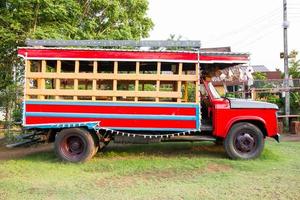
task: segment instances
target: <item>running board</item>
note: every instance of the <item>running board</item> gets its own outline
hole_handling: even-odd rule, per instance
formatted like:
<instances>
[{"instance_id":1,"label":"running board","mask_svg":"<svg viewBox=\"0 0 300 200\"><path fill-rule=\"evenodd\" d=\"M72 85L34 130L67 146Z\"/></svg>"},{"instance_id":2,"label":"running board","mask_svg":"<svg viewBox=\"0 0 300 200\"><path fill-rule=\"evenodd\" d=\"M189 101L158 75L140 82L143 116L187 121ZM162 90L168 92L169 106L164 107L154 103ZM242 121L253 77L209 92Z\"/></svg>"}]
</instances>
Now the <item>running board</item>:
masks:
<instances>
[{"instance_id":1,"label":"running board","mask_svg":"<svg viewBox=\"0 0 300 200\"><path fill-rule=\"evenodd\" d=\"M166 142L175 142L184 141L182 142L191 141L208 141L215 142L216 140L216 138L209 136L176 136L168 138L167 138L161 141Z\"/></svg>"}]
</instances>

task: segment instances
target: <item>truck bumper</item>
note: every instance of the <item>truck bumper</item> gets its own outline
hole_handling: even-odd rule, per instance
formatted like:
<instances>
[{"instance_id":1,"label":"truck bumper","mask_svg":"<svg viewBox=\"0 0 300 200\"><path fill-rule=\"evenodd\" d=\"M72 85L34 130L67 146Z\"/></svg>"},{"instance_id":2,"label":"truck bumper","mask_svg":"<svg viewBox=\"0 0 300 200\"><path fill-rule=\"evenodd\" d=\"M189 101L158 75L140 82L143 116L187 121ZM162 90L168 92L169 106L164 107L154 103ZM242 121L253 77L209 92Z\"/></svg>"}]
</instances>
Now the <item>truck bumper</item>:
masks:
<instances>
[{"instance_id":1,"label":"truck bumper","mask_svg":"<svg viewBox=\"0 0 300 200\"><path fill-rule=\"evenodd\" d=\"M273 135L272 138L274 138L279 144L280 140L280 134L277 133L274 137Z\"/></svg>"}]
</instances>

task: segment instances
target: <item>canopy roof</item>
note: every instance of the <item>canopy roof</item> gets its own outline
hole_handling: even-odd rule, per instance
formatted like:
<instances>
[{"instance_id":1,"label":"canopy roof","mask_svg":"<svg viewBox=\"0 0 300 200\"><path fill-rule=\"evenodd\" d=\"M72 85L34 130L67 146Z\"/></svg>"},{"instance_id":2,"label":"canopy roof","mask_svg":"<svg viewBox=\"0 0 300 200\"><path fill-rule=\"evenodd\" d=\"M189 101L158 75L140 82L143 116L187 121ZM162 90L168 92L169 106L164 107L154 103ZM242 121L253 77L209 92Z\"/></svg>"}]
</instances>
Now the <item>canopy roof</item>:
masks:
<instances>
[{"instance_id":1,"label":"canopy roof","mask_svg":"<svg viewBox=\"0 0 300 200\"><path fill-rule=\"evenodd\" d=\"M202 52L198 53L197 51L170 51L148 50L131 50L109 49L78 48L36 47L20 47L18 50L18 55L26 59L37 60L99 60L122 61L137 61L172 62L179 62L196 63L199 61L200 63L211 64L216 63L223 64L246 64L249 60L249 54L245 53L223 52Z\"/></svg>"}]
</instances>

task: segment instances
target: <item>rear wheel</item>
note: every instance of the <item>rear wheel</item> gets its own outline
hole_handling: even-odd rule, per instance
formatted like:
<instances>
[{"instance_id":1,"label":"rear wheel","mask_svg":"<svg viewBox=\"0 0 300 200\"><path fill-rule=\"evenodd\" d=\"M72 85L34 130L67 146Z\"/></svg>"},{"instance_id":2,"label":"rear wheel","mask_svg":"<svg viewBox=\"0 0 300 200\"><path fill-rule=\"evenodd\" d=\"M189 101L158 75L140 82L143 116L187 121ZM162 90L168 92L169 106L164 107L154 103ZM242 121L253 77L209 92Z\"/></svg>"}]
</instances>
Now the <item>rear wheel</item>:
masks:
<instances>
[{"instance_id":1,"label":"rear wheel","mask_svg":"<svg viewBox=\"0 0 300 200\"><path fill-rule=\"evenodd\" d=\"M94 141L93 137L87 130L78 128L72 128L68 129L65 129L60 132L56 135L55 142L55 151L57 155L61 160L69 162L83 162L87 161L92 158L97 151L97 146Z\"/></svg>"},{"instance_id":2,"label":"rear wheel","mask_svg":"<svg viewBox=\"0 0 300 200\"><path fill-rule=\"evenodd\" d=\"M264 147L264 136L260 129L256 126L250 123L242 122L244 123L238 123L233 126L230 130L225 140L224 141L224 147L226 152L230 158L235 159L253 159L259 157Z\"/></svg>"}]
</instances>

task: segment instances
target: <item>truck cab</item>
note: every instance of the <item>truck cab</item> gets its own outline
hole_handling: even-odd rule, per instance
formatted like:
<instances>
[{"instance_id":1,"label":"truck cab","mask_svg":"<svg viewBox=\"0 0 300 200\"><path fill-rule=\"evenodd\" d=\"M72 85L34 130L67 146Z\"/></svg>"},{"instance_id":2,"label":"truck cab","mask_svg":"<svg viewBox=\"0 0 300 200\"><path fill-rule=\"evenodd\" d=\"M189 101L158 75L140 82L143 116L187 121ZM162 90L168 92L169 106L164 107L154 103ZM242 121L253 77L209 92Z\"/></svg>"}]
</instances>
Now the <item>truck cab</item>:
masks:
<instances>
[{"instance_id":1,"label":"truck cab","mask_svg":"<svg viewBox=\"0 0 300 200\"><path fill-rule=\"evenodd\" d=\"M202 120L202 126L204 131L208 131L212 135L217 138L218 141L224 143L225 150L230 157L236 159L248 159L258 157L263 149L264 143L264 139L267 137L272 137L278 140L279 136L277 130L277 120L276 113L278 109L278 106L274 104L263 102L254 101L249 99L240 99L221 97L211 82L202 80L200 92L202 98L201 102Z\"/></svg>"}]
</instances>

